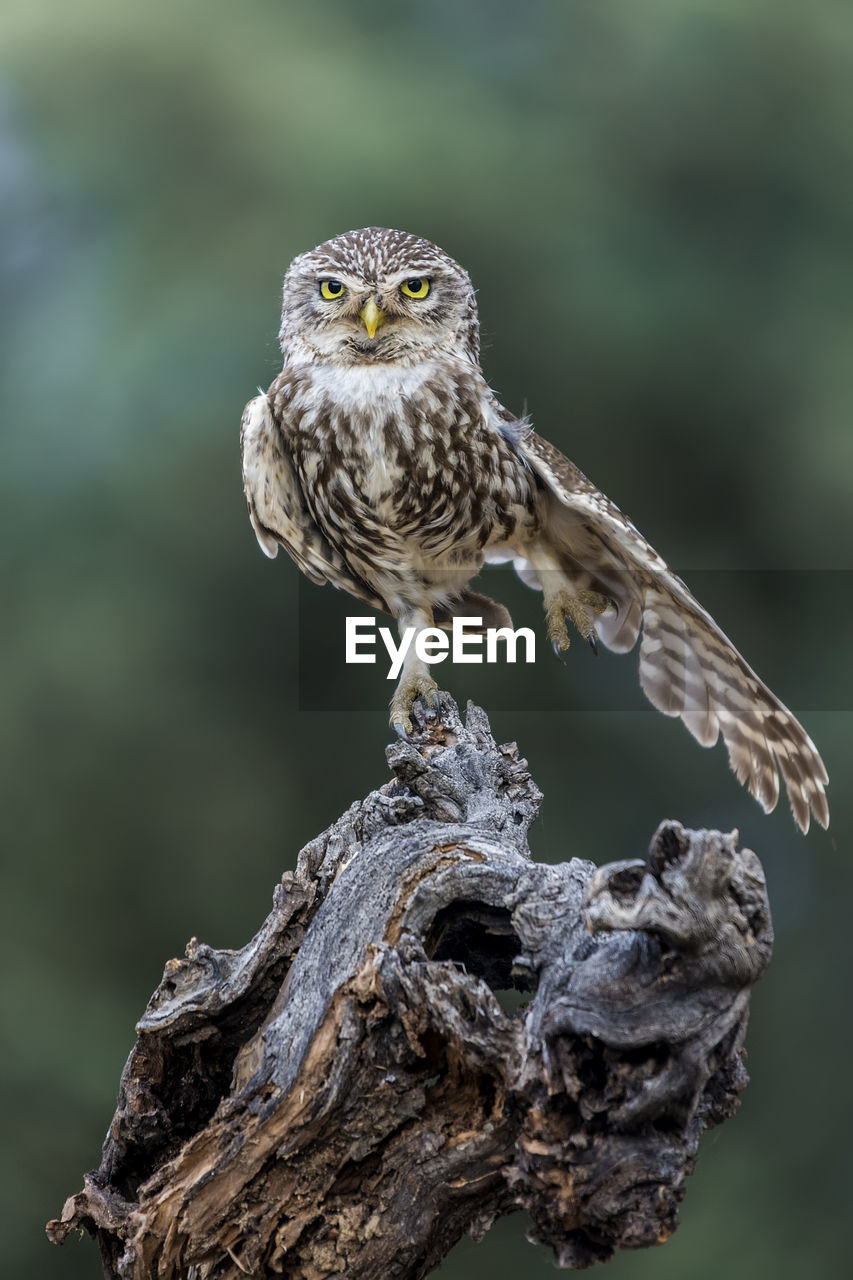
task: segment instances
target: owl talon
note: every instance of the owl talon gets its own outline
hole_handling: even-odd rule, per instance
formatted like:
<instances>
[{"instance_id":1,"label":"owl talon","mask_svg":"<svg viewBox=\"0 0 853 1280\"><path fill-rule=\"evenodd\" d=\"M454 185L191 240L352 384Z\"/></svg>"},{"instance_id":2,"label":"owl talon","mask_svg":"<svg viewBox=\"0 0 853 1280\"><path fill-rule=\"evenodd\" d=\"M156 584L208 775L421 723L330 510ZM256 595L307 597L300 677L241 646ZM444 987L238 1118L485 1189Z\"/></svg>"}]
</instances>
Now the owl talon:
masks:
<instances>
[{"instance_id":1,"label":"owl talon","mask_svg":"<svg viewBox=\"0 0 853 1280\"><path fill-rule=\"evenodd\" d=\"M586 589L573 592L566 586L546 594L545 602L547 631L555 651L568 649L569 639L566 627L566 618L570 621L597 655L597 641L594 630L594 617L606 612L615 602L601 593Z\"/></svg>"},{"instance_id":2,"label":"owl talon","mask_svg":"<svg viewBox=\"0 0 853 1280\"><path fill-rule=\"evenodd\" d=\"M404 673L391 701L390 723L399 736L405 740L414 732L411 714L414 703L420 696L431 719L440 711L440 704L438 700L438 686L429 676L416 670Z\"/></svg>"}]
</instances>

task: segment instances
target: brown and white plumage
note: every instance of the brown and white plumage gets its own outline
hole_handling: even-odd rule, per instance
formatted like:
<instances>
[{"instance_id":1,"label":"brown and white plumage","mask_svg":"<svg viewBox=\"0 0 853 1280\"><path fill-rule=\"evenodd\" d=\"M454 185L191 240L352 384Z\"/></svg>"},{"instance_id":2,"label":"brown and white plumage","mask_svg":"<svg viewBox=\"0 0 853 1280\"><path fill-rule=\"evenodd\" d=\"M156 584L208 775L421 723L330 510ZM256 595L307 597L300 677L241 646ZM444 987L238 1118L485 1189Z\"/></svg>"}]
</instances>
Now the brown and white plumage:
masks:
<instances>
[{"instance_id":1,"label":"brown and white plumage","mask_svg":"<svg viewBox=\"0 0 853 1280\"><path fill-rule=\"evenodd\" d=\"M751 669L713 619L618 508L598 490L559 451L531 431L520 442L521 453L547 486L545 538L561 552L564 572L579 584L599 590L614 601L618 608L596 620L595 629L602 642L616 653L632 650L641 628L640 683L651 703L666 715L680 717L701 746L713 746L722 734L734 772L768 813L779 800L779 771L785 782L794 818L803 831L808 831L811 812L825 828L830 818L823 786L829 781L823 761L802 726Z\"/></svg>"},{"instance_id":2,"label":"brown and white plumage","mask_svg":"<svg viewBox=\"0 0 853 1280\"><path fill-rule=\"evenodd\" d=\"M737 776L768 812L778 800L781 771L796 822L807 831L811 813L826 827L825 768L805 730L752 671L717 625L625 516L560 452L501 406L480 372L476 299L467 273L437 247L408 233L369 228L338 237L295 259L285 276L280 338L285 366L270 388L246 407L241 434L245 488L253 526L264 552L273 557L281 544L313 582L330 582L372 606L390 611L404 626L448 625L454 613L481 615L486 625L507 625L507 611L468 586L485 561L512 560L526 582L543 589L550 635L562 649L565 615L616 653L632 649L641 631L640 682L651 702L667 715L680 717L700 744L710 746L722 735ZM428 671L410 652L392 706L392 722L405 731L413 698L436 689Z\"/></svg>"}]
</instances>

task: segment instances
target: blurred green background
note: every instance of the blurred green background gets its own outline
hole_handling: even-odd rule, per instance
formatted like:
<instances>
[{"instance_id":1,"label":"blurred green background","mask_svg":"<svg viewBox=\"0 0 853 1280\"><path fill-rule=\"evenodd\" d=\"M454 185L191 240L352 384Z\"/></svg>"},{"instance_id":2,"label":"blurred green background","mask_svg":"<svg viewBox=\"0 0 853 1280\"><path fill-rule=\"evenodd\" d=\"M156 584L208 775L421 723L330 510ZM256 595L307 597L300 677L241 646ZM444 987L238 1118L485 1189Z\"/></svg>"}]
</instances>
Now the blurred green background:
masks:
<instances>
[{"instance_id":1,"label":"blurred green background","mask_svg":"<svg viewBox=\"0 0 853 1280\"><path fill-rule=\"evenodd\" d=\"M645 0L433 0L182 1L7 0L0 11L0 281L2 285L2 751L5 1137L2 1145L3 1267L16 1276L83 1278L101 1274L91 1240L49 1247L42 1228L97 1160L135 1023L164 966L193 934L215 946L242 946L268 911L273 885L306 841L387 774L384 672L334 663L319 682L314 648L299 641L298 610L348 604L305 584L290 561L265 562L248 525L240 485L237 432L243 402L276 374L279 280L291 256L344 229L375 223L426 234L467 265L479 290L486 372L510 408L523 410L619 503L691 583L772 687L800 713L830 766L833 827L801 838L784 807L767 819L730 776L722 749L703 753L680 726L647 709L636 687L636 657L592 659L578 644L562 666L449 672L450 691L484 701L499 739L517 738L547 799L532 841L537 858L637 856L661 817L739 829L766 863L777 931L775 963L755 994L749 1044L751 1080L739 1118L705 1137L675 1238L662 1250L616 1258L609 1276L741 1280L847 1275L851 1124L849 787L853 366L853 13L845 0ZM525 1243L523 1218L500 1223L482 1244L460 1243L442 1277L551 1275L550 1255ZM506 583L517 624L539 625L538 597ZM331 766L318 775L311 763L321 737Z\"/></svg>"}]
</instances>

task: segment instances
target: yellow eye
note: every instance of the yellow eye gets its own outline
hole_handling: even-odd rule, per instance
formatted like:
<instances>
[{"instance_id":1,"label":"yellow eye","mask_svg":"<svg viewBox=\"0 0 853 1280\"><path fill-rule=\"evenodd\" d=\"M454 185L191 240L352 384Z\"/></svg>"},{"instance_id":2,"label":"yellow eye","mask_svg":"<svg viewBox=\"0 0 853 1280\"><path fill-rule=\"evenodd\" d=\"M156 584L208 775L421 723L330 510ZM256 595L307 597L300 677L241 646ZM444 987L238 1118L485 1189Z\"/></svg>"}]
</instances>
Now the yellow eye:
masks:
<instances>
[{"instance_id":1,"label":"yellow eye","mask_svg":"<svg viewBox=\"0 0 853 1280\"><path fill-rule=\"evenodd\" d=\"M425 278L420 277L407 279L401 286L401 291L405 296L415 299L422 299L426 297L430 290L430 281Z\"/></svg>"},{"instance_id":2,"label":"yellow eye","mask_svg":"<svg viewBox=\"0 0 853 1280\"><path fill-rule=\"evenodd\" d=\"M321 281L319 290L321 297L327 300L334 300L342 297L345 292L345 287L340 281L332 279Z\"/></svg>"}]
</instances>

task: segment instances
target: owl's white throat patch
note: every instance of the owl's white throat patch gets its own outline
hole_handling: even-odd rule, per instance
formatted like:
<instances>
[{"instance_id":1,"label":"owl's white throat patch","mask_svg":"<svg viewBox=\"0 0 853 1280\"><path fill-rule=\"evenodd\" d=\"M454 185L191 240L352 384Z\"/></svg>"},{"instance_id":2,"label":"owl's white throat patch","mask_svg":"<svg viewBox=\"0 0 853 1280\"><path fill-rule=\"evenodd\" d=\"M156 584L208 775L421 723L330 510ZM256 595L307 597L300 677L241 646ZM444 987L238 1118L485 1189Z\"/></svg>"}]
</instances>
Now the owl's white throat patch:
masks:
<instances>
[{"instance_id":1,"label":"owl's white throat patch","mask_svg":"<svg viewBox=\"0 0 853 1280\"><path fill-rule=\"evenodd\" d=\"M344 415L356 417L372 416L381 411L383 418L391 408L398 407L401 397L415 397L425 383L435 374L435 365L433 360L424 360L413 366L379 363L358 365L318 364L311 369L312 393L327 396Z\"/></svg>"}]
</instances>

